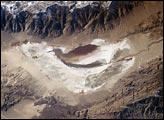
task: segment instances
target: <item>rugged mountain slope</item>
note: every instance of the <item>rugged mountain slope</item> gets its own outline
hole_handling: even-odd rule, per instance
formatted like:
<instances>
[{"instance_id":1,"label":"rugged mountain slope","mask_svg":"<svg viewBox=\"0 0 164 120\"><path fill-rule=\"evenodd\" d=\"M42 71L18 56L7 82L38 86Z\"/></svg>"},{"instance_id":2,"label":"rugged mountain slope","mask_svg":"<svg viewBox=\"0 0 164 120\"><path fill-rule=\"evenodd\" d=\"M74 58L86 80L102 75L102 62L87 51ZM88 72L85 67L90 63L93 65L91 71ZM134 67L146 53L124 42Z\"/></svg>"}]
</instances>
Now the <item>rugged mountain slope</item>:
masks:
<instances>
[{"instance_id":1,"label":"rugged mountain slope","mask_svg":"<svg viewBox=\"0 0 164 120\"><path fill-rule=\"evenodd\" d=\"M134 1L90 2L56 2L52 1L46 2L37 2L39 1L29 2L25 1L20 3L11 2L11 4L5 4L1 5L1 41L3 50L1 53L2 60L1 67L1 112L2 118L49 118L53 119L64 118L118 118L139 118L143 119L148 118L163 118L163 29L163 1L148 1L138 2ZM91 41L96 38L104 39L103 46L110 44L112 46L127 39L127 43L130 49L121 50L121 43L118 50L112 59L108 64L113 63L113 64L97 74L87 76L85 81L85 85L94 88L105 83L101 88L92 92L81 91L80 93L72 93L61 83L66 79L72 78L67 85L74 81L79 81L89 73L89 69L98 66L104 65L104 61L96 61L88 64L86 60L82 61L87 64L76 64L79 59L87 58L95 53L99 53L101 45L93 45ZM128 66L127 61L135 61L129 69L125 70L125 73L119 76L122 69ZM63 63L66 67L58 72L62 64L55 66L57 62ZM81 68L80 75L76 78L75 71ZM10 7L12 3L14 7L10 10L4 6ZM113 47L106 56L112 53L115 48ZM101 58L101 54L98 54L94 59ZM42 41L47 41L47 46L43 45ZM41 62L43 66L36 66ZM32 42L37 42L34 46ZM23 47L28 48L23 51ZM47 70L52 74L47 74ZM48 49L49 46L54 49ZM72 76L64 76L69 74ZM30 44L33 49L30 49ZM32 56L27 56L32 53ZM59 78L59 81L54 81ZM39 51L37 56L37 50ZM84 72L85 76L82 76ZM76 83L73 83L74 87ZM50 59L55 57L55 59Z\"/></svg>"},{"instance_id":2,"label":"rugged mountain slope","mask_svg":"<svg viewBox=\"0 0 164 120\"><path fill-rule=\"evenodd\" d=\"M129 1L125 2L116 2L114 1L110 4L106 2L95 2L89 3L89 2L85 5L78 6L76 2L74 3L70 6L62 4L58 4L54 2L54 4L50 6L46 7L44 7L44 12L42 7L39 6L47 6L40 3L39 2L38 9L43 10L37 13L32 13L35 11L30 11L30 7L22 10L21 8L21 2L19 6L17 4L15 5L16 9L12 14L12 12L7 10L6 8L1 6L1 29L6 31L13 32L17 32L26 31L31 34L35 35L39 35L43 37L49 36L53 37L57 37L63 34L65 34L69 35L73 33L86 32L90 34L100 32L114 28L112 21L118 19L117 22L123 16L124 16L131 12L136 5L143 3L137 2L133 2ZM107 8L103 6L106 4ZM32 8L35 9L37 8Z\"/></svg>"},{"instance_id":3,"label":"rugged mountain slope","mask_svg":"<svg viewBox=\"0 0 164 120\"><path fill-rule=\"evenodd\" d=\"M119 119L126 118L136 118L140 119L149 118L163 118L163 88L163 73L162 75L163 69L163 58L159 57L152 60L145 64L147 65L142 65L142 67L136 71L134 71L128 75L119 80L117 84L116 83L112 90L113 92L109 95L111 96L107 98L103 101L98 103L89 108L89 114L90 118L115 118Z\"/></svg>"}]
</instances>

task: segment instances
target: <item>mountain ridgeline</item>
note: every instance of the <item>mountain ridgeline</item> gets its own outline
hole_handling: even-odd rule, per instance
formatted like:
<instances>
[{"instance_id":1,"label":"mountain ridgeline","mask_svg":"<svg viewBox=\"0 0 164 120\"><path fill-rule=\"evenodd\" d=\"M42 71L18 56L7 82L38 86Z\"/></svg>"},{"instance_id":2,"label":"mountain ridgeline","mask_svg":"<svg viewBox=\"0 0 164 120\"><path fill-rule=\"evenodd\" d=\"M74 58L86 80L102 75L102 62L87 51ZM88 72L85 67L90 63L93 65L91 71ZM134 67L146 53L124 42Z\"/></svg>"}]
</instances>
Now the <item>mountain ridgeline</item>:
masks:
<instances>
[{"instance_id":1,"label":"mountain ridgeline","mask_svg":"<svg viewBox=\"0 0 164 120\"><path fill-rule=\"evenodd\" d=\"M4 6L1 6L1 30L4 31L12 32L12 33L16 32L20 32L24 31L31 35L36 35L42 37L40 38L51 37L58 37L64 34L65 35L69 35L74 33L78 33L85 32L88 34L98 33L101 32L114 29L113 22L118 21L118 25L121 18L122 17L130 13L133 9L133 8L139 4L142 4L142 2L132 1L112 1L106 9L102 4L102 2L94 2L85 6L78 8L74 7L76 3L70 6L55 4L51 5L46 8L45 12L40 11L37 13L31 13L30 11L26 10L21 10L14 13L9 12Z\"/></svg>"}]
</instances>

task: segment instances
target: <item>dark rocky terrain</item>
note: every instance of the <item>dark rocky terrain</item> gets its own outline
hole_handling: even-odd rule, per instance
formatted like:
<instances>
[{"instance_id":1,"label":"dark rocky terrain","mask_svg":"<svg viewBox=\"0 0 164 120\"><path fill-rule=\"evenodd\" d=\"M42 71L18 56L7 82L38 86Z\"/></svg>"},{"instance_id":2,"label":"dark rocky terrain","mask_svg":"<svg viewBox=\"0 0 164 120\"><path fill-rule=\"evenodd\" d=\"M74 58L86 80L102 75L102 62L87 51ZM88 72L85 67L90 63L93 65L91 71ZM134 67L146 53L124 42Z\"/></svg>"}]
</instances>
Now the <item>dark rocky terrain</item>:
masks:
<instances>
[{"instance_id":1,"label":"dark rocky terrain","mask_svg":"<svg viewBox=\"0 0 164 120\"><path fill-rule=\"evenodd\" d=\"M123 2L117 2L113 1L109 7L108 5L108 9L104 8L101 2L93 2L90 6L90 4L80 8L74 8L74 4L70 7L62 5L56 4L50 6L46 8L45 12L40 12L36 14L34 14L28 11L29 10L16 12L15 16L6 10L1 5L1 21L2 27L1 25L1 30L3 30L11 32L18 32L25 31L33 35L38 35L44 38L45 37L47 36L52 37L58 37L64 34L69 35L75 33L85 32L89 34L101 32L114 29L115 25L114 27L113 23L115 20L119 24L121 17L125 16L130 13L133 9L135 7L140 4L142 4L142 2L133 2L129 1ZM69 10L73 9L73 11L72 12Z\"/></svg>"},{"instance_id":2,"label":"dark rocky terrain","mask_svg":"<svg viewBox=\"0 0 164 120\"><path fill-rule=\"evenodd\" d=\"M41 116L36 118L43 118L41 119L48 118L61 118L59 119L66 118L78 118L82 119L87 118L91 119L100 118L124 119L126 118L133 119L155 119L153 118L159 119L163 118L163 58L159 57L151 61L145 65L139 70L131 72L130 74L126 76L119 80L119 83L115 85L112 89L114 90L110 95L109 97L102 101L97 103L90 104L88 105L75 107L62 104L58 104L61 102L50 103L52 107L47 107L42 111Z\"/></svg>"},{"instance_id":3,"label":"dark rocky terrain","mask_svg":"<svg viewBox=\"0 0 164 120\"><path fill-rule=\"evenodd\" d=\"M119 80L118 84L117 84L113 87L113 91L110 96L103 101L98 103L94 106L89 109L89 114L90 118L113 118L122 119L129 118L133 119L158 118L163 118L163 61L161 57L158 57L149 62L142 66L142 68L136 71L134 71L128 75ZM103 108L97 110L95 106L100 106Z\"/></svg>"},{"instance_id":4,"label":"dark rocky terrain","mask_svg":"<svg viewBox=\"0 0 164 120\"><path fill-rule=\"evenodd\" d=\"M92 2L80 7L75 7L77 3L73 2L69 4L54 3L50 0L45 8L41 3L32 8L24 9L18 3L15 5L19 10L15 13L10 12L1 4L1 55L1 72L1 112L2 118L16 118L20 116L20 118L45 119L68 119L72 118L77 119L130 119L163 119L163 47L163 24L163 1L112 1L109 5L108 1ZM25 63L20 62L18 53L9 52L10 48L15 48L29 42L27 41L41 43L41 41L47 41L48 44L54 46L68 46L68 51L63 53L61 49L54 49L48 52L55 52L55 54L63 63L69 67L78 68L90 68L104 65L104 63L98 61L88 64L77 64L73 63L75 60L80 59L95 52L100 47L90 44L90 40L97 38L102 38L111 43L121 41L125 38L131 39L128 41L132 45L130 51L118 51L112 60L115 64L95 76L89 76L87 79L85 84L94 87L106 81L113 80L112 76L119 73L122 67L122 63L135 57L136 61L132 68L128 70L125 74L114 83L111 81L112 87L105 87L94 93L90 93L86 94L82 92L78 94L73 94L64 90L58 93L55 91L51 91L51 88L60 86L59 83L54 84L48 80L50 80L49 76L43 76L35 69L28 64L26 66L26 59L21 56ZM32 113L23 108L19 111L15 112L14 109L18 110L20 109L19 104L30 106L31 104L20 103L25 100L32 100L32 107L27 108L34 113ZM42 106L45 105L40 111L34 108ZM94 86L91 82L98 79L99 80ZM72 105L68 102L73 102L77 100L77 104ZM34 59L38 59L38 57L34 55ZM33 12L36 8L38 12ZM49 84L50 89L46 89ZM24 117L25 113L30 113L25 116ZM46 82L41 80L47 80Z\"/></svg>"}]
</instances>

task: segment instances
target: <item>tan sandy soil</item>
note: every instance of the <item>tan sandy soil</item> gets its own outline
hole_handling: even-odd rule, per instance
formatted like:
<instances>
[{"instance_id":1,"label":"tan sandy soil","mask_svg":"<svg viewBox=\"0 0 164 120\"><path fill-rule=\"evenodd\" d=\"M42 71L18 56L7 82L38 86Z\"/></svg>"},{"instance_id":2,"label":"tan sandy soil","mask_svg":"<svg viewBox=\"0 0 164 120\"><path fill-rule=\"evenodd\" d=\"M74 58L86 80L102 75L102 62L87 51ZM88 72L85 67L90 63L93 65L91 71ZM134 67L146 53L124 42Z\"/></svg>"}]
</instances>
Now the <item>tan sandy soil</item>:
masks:
<instances>
[{"instance_id":1,"label":"tan sandy soil","mask_svg":"<svg viewBox=\"0 0 164 120\"><path fill-rule=\"evenodd\" d=\"M103 87L99 89L95 92L87 93L75 94L69 91L64 87L62 82L58 82L56 83L52 81L44 74L40 70L34 63L29 62L25 56L21 53L15 50L15 46L11 47L13 45L22 44L26 40L34 42L40 42L44 39L39 39L38 37L30 36L25 33L12 34L1 32L1 70L3 65L7 65L6 69L13 71L18 67L22 67L26 71L33 77L30 82L34 83L34 87L32 88L37 96L50 96L50 93L57 98L62 98L59 100L69 105L75 106L79 104L84 106L90 104L94 104L89 110L89 115L93 118L104 118L103 113L106 113L106 111L114 111L121 106L123 106L130 102L132 97L132 93L128 93L131 95L125 95L124 100L128 101L123 104L123 100L121 96L121 89L125 88L128 92L128 88L125 87L128 82L130 85L133 80L130 75L135 76L138 78L135 83L140 85L148 83L148 89L151 90L147 93L145 86L136 87L140 94L138 94L136 99L142 99L153 94L154 90L162 86L162 85L159 79L155 82L153 82L153 79L158 78L158 75L162 75L157 73L157 77L152 75L159 72L151 73L148 78L145 73L141 75L137 72L144 67L149 70L150 69L157 68L158 63L151 62L150 61L155 58L159 56L163 56L163 27L158 27L145 32L133 34L129 34L134 32L137 25L143 21L151 15L155 14L164 7L162 2L154 4L147 2L146 3L145 7L139 7L126 17L122 19L121 24L112 31L111 30L111 34L105 33L97 35L93 35L89 36L84 33L75 35L67 36L62 36L58 38L47 38L43 41L47 41L49 45L65 47L67 52L72 50L80 45L86 45L90 43L93 39L97 38L101 38L109 42L109 43L113 43L121 40L129 33L128 42L131 46L130 53L126 53L121 55L117 60L120 61L130 56L135 58L135 62L133 66L129 69L124 74L112 77L107 75L109 73L104 74L107 79L107 83ZM38 114L37 109L41 110L45 108L44 104L40 106L33 106L34 101L28 100L22 100L17 104L12 107L6 112L1 112L2 118L18 117L19 118L30 118L35 115ZM112 102L115 95L116 95L117 102ZM145 83L142 83L142 76L144 79ZM149 61L153 68L149 67ZM26 107L28 109L22 109L22 106ZM134 17L134 15L141 17ZM152 7L150 9L146 7ZM143 12L137 12L139 11L145 11ZM103 80L104 76L101 76ZM106 101L103 99L107 98ZM124 75L129 75L128 77L126 76ZM161 64L160 60L159 64ZM123 81L120 80L123 79Z\"/></svg>"}]
</instances>

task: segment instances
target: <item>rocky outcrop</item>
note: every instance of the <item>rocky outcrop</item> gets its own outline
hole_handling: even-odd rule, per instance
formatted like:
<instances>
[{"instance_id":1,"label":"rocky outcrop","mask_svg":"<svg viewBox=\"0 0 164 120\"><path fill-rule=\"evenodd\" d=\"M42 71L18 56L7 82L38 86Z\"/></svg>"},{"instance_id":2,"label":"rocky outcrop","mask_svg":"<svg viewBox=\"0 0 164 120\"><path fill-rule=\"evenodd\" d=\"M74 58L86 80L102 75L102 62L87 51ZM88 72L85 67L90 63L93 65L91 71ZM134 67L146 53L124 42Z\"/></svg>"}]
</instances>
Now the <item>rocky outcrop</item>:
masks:
<instances>
[{"instance_id":1,"label":"rocky outcrop","mask_svg":"<svg viewBox=\"0 0 164 120\"><path fill-rule=\"evenodd\" d=\"M32 90L28 90L30 89L26 86L26 82L29 81L32 79L29 73L24 70L23 68L19 67L14 71L6 69L6 65L2 65L5 66L1 69L3 69L2 76L4 77L1 77L1 110L7 111L10 107L16 104L21 101L21 100L25 98L29 99L32 98L33 94ZM25 82L24 80L26 79L27 81ZM22 83L23 81L23 85Z\"/></svg>"},{"instance_id":2,"label":"rocky outcrop","mask_svg":"<svg viewBox=\"0 0 164 120\"><path fill-rule=\"evenodd\" d=\"M119 119L134 118L141 119L158 118L163 119L163 58L159 57L142 65L137 67L134 71L129 73L118 81L107 95L102 101L98 101L83 107L67 105L58 101L54 96L49 96L44 98L40 98L34 103L35 107L46 103L46 107L40 112L40 116L35 116L32 118L49 118L53 119L64 118L79 118L83 119L94 118L115 118ZM134 10L136 6L141 5L146 8L148 6L144 6L144 2L137 2L121 1L117 2L113 1L106 9L101 2L94 2L85 6L75 8L75 4L69 5L71 6L56 4L50 5L45 12L39 11L41 12L34 13L28 9L22 10L16 14L12 14L3 7L1 7L1 30L14 33L15 32L27 32L28 34L35 35L42 37L56 37L84 32L91 34L98 33L109 30L108 34L119 25L121 20L127 16ZM31 82L32 78L31 74L20 67L11 70L5 69L7 64L1 64L2 75L1 80L1 110L7 111L12 106L24 99L29 99L33 94L34 82ZM133 34L141 32L146 32L153 28L160 27L163 23L163 12L155 12L147 18L140 20L133 30L127 31L122 27L128 34ZM97 79L109 80L111 75L116 74L115 72L120 72L120 65L116 65L114 70L107 69L107 70L95 79L91 76L86 80L86 85L95 87L91 82ZM101 65L100 61L85 65L78 65L66 61L61 57L58 56L63 62L65 64L72 67L93 67ZM69 57L76 55L82 55L88 54L88 51L84 51L80 52L81 49L76 49L65 54L60 51L57 52ZM23 43L27 44L27 40L20 42L16 42L10 45L15 46ZM121 53L120 51L116 54L114 59L117 59ZM88 50L91 52L95 50L97 46L93 46L93 49ZM151 45L156 42L153 42L148 45L148 50ZM103 84L98 81L96 85ZM160 37L162 33L159 32ZM84 49L83 45L82 47L82 51ZM36 60L37 57L33 56ZM153 32L155 35L157 32ZM150 6L149 10L151 10Z\"/></svg>"},{"instance_id":3,"label":"rocky outcrop","mask_svg":"<svg viewBox=\"0 0 164 120\"><path fill-rule=\"evenodd\" d=\"M133 2L129 1L125 2L120 2L112 1L110 5L106 3L100 2L93 2L84 6L80 7L75 7L76 3L76 1L73 5L69 6L57 4L52 5L47 7L45 11L45 12L32 13L27 9L28 10L23 10L17 11L18 12L12 14L8 12L6 8L1 6L1 30L3 30L11 32L18 32L25 31L33 35L38 35L43 38L48 36L49 37L58 37L64 34L69 35L73 33L86 32L89 34L95 33L102 32L106 30L113 29L114 27L112 23L114 20L119 19L132 11L135 6L138 5L138 2ZM109 5L107 8L103 7L104 3L105 4Z\"/></svg>"},{"instance_id":4,"label":"rocky outcrop","mask_svg":"<svg viewBox=\"0 0 164 120\"><path fill-rule=\"evenodd\" d=\"M112 94L101 102L92 105L89 109L89 118L93 119L94 118L98 118L123 119L127 118L132 119L143 119L147 118L162 119L163 117L163 67L162 69L163 63L163 58L159 57L158 57L144 64L141 68L123 77L119 80L117 84L115 84L111 91L112 91Z\"/></svg>"},{"instance_id":5,"label":"rocky outcrop","mask_svg":"<svg viewBox=\"0 0 164 120\"><path fill-rule=\"evenodd\" d=\"M47 96L49 97L42 98L38 100L34 103L34 106L45 104L49 105L53 105L57 103L57 101L55 97L53 96Z\"/></svg>"},{"instance_id":6,"label":"rocky outcrop","mask_svg":"<svg viewBox=\"0 0 164 120\"><path fill-rule=\"evenodd\" d=\"M88 109L84 109L80 111L76 111L76 113L75 113L78 119L89 119L88 114Z\"/></svg>"},{"instance_id":7,"label":"rocky outcrop","mask_svg":"<svg viewBox=\"0 0 164 120\"><path fill-rule=\"evenodd\" d=\"M75 114L75 113L78 109L77 106L73 106L67 105L63 103L58 102L55 104L49 104L49 106L47 106L40 112L40 116L34 116L31 118L36 119L43 119L45 118L48 119L46 118L51 119L65 119L65 118L69 119L73 119L77 118Z\"/></svg>"},{"instance_id":8,"label":"rocky outcrop","mask_svg":"<svg viewBox=\"0 0 164 120\"><path fill-rule=\"evenodd\" d=\"M142 100L134 102L135 103L128 104L126 108L123 108L121 111L117 112L112 113L115 114L112 116L116 119L126 119L124 118L133 119L162 119L163 117L163 91L162 89L160 90L159 91L158 95L154 96L151 96Z\"/></svg>"}]
</instances>

